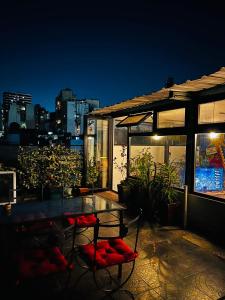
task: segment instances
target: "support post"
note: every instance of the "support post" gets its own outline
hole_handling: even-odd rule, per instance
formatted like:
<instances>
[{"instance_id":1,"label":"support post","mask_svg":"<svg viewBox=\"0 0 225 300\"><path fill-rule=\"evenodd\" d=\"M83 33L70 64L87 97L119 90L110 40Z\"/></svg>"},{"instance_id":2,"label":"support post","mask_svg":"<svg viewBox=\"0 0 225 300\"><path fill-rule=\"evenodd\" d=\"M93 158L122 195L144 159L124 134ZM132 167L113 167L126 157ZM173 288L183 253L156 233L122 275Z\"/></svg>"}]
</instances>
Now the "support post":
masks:
<instances>
[{"instance_id":1,"label":"support post","mask_svg":"<svg viewBox=\"0 0 225 300\"><path fill-rule=\"evenodd\" d=\"M184 225L183 223L184 230L187 226L187 214L188 198L188 185L184 185Z\"/></svg>"}]
</instances>

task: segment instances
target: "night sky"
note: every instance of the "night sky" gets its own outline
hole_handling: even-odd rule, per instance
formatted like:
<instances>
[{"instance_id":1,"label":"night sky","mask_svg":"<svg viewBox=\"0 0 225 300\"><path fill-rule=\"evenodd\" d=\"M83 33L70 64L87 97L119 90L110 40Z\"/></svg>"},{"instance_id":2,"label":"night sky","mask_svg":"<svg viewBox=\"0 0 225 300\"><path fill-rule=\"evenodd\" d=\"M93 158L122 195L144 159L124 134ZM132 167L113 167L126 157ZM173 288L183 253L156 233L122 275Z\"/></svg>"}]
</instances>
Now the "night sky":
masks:
<instances>
[{"instance_id":1,"label":"night sky","mask_svg":"<svg viewBox=\"0 0 225 300\"><path fill-rule=\"evenodd\" d=\"M39 103L45 106L48 110L53 111L55 98L61 89L67 87L72 88L78 98L96 98L100 100L102 106L108 105L156 90L164 86L168 77L172 76L177 84L190 79L194 79L206 74L212 73L225 65L225 9L216 1L211 1L211 5L203 1L144 1L140 0L134 1L93 1L67 1L28 0L14 1L7 0L0 3L0 94L4 91L17 91L31 93L33 97L33 103Z\"/></svg>"}]
</instances>

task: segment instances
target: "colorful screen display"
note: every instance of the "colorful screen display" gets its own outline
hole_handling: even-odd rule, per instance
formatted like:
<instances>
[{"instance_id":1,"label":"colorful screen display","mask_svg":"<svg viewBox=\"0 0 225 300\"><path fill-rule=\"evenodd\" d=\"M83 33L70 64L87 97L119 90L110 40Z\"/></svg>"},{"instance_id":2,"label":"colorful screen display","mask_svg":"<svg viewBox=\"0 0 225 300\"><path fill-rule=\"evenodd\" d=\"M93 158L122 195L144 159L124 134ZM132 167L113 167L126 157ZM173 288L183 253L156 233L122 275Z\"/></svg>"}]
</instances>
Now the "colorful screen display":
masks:
<instances>
[{"instance_id":1,"label":"colorful screen display","mask_svg":"<svg viewBox=\"0 0 225 300\"><path fill-rule=\"evenodd\" d=\"M201 192L214 191L219 191L223 190L224 174L224 169L222 168L208 168L197 167L195 173L195 191Z\"/></svg>"}]
</instances>

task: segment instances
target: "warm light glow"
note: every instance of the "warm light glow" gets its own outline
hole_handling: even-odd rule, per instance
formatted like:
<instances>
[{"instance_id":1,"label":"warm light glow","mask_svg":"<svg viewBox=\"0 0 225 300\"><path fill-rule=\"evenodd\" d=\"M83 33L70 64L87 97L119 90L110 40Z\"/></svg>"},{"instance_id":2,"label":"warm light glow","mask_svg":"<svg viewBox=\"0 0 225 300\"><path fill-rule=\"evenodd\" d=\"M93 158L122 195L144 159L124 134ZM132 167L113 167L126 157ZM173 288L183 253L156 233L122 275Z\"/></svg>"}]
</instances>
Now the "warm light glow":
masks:
<instances>
[{"instance_id":1,"label":"warm light glow","mask_svg":"<svg viewBox=\"0 0 225 300\"><path fill-rule=\"evenodd\" d=\"M154 140L160 140L161 138L161 136L155 135L153 137Z\"/></svg>"},{"instance_id":2,"label":"warm light glow","mask_svg":"<svg viewBox=\"0 0 225 300\"><path fill-rule=\"evenodd\" d=\"M210 139L213 139L218 137L218 133L212 132L210 132L209 135Z\"/></svg>"}]
</instances>

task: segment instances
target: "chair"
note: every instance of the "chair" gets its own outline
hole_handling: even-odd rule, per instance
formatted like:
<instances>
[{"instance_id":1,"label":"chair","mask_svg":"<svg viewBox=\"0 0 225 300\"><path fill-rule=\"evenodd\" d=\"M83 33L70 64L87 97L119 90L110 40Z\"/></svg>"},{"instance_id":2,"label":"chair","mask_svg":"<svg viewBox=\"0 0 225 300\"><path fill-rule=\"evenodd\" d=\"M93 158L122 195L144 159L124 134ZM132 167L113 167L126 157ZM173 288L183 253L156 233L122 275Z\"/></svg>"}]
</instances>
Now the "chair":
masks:
<instances>
[{"instance_id":1,"label":"chair","mask_svg":"<svg viewBox=\"0 0 225 300\"><path fill-rule=\"evenodd\" d=\"M20 293L22 289L22 295L27 294L33 297L37 296L34 292L38 294L43 292L45 297L48 289L50 294L50 292L56 292L50 289L46 284L49 284L49 279L53 279L54 284L58 284L57 280L60 275L64 274L65 278L64 277L65 282L62 289L60 286L60 291L56 291L59 292L64 292L68 286L70 280L71 272L74 268L73 259L72 255L69 260L65 256L60 246L49 241L48 245L45 243L30 247L28 244L25 246L16 248L12 256L11 263L12 264L11 269L14 276L14 289Z\"/></svg>"},{"instance_id":2,"label":"chair","mask_svg":"<svg viewBox=\"0 0 225 300\"><path fill-rule=\"evenodd\" d=\"M135 265L135 261L138 256L137 247L142 210L140 209L136 217L126 224L101 224L98 218L94 230L94 241L85 245L81 245L79 248L79 256L86 265L87 271L83 273L78 280L90 270L93 274L94 281L99 289L101 289L107 294L111 294L117 291L123 287L132 275ZM135 235L133 247L129 246L125 241L125 238L133 232L129 229L135 224ZM101 276L100 271L107 271L109 282L106 286L102 286L102 282L105 280L106 276ZM130 268L128 272L123 272L123 265L126 265L130 264ZM113 272L116 266L118 267L116 278ZM115 232L116 228L119 233ZM97 277L100 276L100 281ZM102 229L103 233L100 233Z\"/></svg>"}]
</instances>

